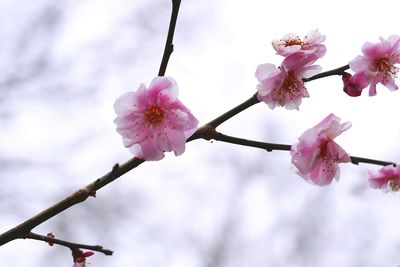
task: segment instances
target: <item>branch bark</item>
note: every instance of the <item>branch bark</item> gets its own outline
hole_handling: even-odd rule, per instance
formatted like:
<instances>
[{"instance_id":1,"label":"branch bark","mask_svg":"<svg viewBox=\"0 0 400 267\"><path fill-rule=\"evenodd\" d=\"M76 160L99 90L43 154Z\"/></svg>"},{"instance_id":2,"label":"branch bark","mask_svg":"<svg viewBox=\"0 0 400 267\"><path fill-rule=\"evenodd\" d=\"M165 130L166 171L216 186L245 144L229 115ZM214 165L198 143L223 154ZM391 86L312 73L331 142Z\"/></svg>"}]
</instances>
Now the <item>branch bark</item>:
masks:
<instances>
[{"instance_id":1,"label":"branch bark","mask_svg":"<svg viewBox=\"0 0 400 267\"><path fill-rule=\"evenodd\" d=\"M60 245L66 247L70 248L71 250L78 249L86 249L88 250L100 252L106 255L112 255L113 251L106 249L105 250L102 246L96 245L89 245L70 242L63 240L47 236L41 235L32 232L28 232L30 233L20 237L23 239L30 239L42 241L49 243L52 243Z\"/></svg>"}]
</instances>

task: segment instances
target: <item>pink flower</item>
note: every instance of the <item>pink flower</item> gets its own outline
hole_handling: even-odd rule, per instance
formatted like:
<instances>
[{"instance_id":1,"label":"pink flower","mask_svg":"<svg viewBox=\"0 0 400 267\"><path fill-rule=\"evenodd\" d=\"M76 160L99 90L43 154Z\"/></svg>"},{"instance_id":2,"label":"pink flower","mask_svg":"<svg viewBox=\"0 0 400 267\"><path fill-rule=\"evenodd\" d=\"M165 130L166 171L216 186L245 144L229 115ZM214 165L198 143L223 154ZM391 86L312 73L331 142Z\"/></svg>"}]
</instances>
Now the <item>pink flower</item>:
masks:
<instances>
[{"instance_id":1,"label":"pink flower","mask_svg":"<svg viewBox=\"0 0 400 267\"><path fill-rule=\"evenodd\" d=\"M359 72L352 76L351 74L345 72L344 74L343 72L342 79L344 84L343 91L349 95L349 96L356 97L361 95L363 89L367 87L369 83L367 78L363 72Z\"/></svg>"},{"instance_id":2,"label":"pink flower","mask_svg":"<svg viewBox=\"0 0 400 267\"><path fill-rule=\"evenodd\" d=\"M265 102L272 110L277 106L283 106L290 110L291 109L298 109L303 97L310 97L301 78L308 78L314 75L320 71L321 67L317 65L311 65L319 58L312 54L308 55L301 52L297 52L286 57L283 61L280 67L276 68L275 65L267 63L258 66L255 75L259 82L257 87L258 91L258 99Z\"/></svg>"},{"instance_id":3,"label":"pink flower","mask_svg":"<svg viewBox=\"0 0 400 267\"><path fill-rule=\"evenodd\" d=\"M363 56L358 56L349 63L350 67L356 74L360 72L364 73L370 84L369 95L372 96L376 95L376 86L379 82L391 90L396 90L399 88L395 83L396 74L398 73L398 68L394 66L396 64L400 62L400 36L390 36L387 40L380 38L381 43L365 43L362 48Z\"/></svg>"},{"instance_id":4,"label":"pink flower","mask_svg":"<svg viewBox=\"0 0 400 267\"><path fill-rule=\"evenodd\" d=\"M282 39L273 41L272 44L278 55L285 56L285 57L293 53L301 51L308 54L315 54L319 58L323 57L326 52L326 47L322 43L326 40L325 36L320 34L317 30L313 30L308 33L303 40L304 41L300 40L299 36L295 34L291 33L285 35Z\"/></svg>"},{"instance_id":5,"label":"pink flower","mask_svg":"<svg viewBox=\"0 0 400 267\"><path fill-rule=\"evenodd\" d=\"M400 188L400 167L398 166L396 167L392 165L388 165L384 167L383 167L377 171L374 172L370 171L369 174L369 183L372 188L375 188L390 189L393 191L398 191Z\"/></svg>"},{"instance_id":6,"label":"pink flower","mask_svg":"<svg viewBox=\"0 0 400 267\"><path fill-rule=\"evenodd\" d=\"M142 83L137 91L127 93L118 98L113 106L118 116L114 121L117 126L117 132L122 135L125 147L129 147L132 153L137 157L146 160L161 160L164 156L164 152L174 151L177 156L184 152L186 140L197 128L198 121L192 114L177 98L178 89L174 80L169 77L156 77L152 81L148 89Z\"/></svg>"},{"instance_id":7,"label":"pink flower","mask_svg":"<svg viewBox=\"0 0 400 267\"><path fill-rule=\"evenodd\" d=\"M291 162L295 165L298 170L298 174L304 178L307 181L313 184L323 186L330 184L334 177L338 178L339 172L338 163L343 163L350 162L350 157L333 139L352 126L350 122L340 124L340 119L333 114L331 114L322 121L320 123L304 132L299 138L299 142L293 145L290 152L292 156Z\"/></svg>"},{"instance_id":8,"label":"pink flower","mask_svg":"<svg viewBox=\"0 0 400 267\"><path fill-rule=\"evenodd\" d=\"M94 255L94 252L90 251L84 252L79 249L77 249L73 252L74 262L74 263L72 267L86 267L86 258L91 256Z\"/></svg>"}]
</instances>

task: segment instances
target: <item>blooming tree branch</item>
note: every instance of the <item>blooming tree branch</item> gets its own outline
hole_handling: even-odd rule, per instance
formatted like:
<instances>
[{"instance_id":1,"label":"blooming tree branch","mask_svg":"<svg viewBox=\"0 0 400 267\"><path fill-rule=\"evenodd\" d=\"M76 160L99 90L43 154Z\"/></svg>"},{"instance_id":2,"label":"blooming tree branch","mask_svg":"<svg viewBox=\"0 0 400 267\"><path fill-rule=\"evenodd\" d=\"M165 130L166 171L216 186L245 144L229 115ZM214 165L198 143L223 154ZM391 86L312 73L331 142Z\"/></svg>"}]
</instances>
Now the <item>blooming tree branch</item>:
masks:
<instances>
[{"instance_id":1,"label":"blooming tree branch","mask_svg":"<svg viewBox=\"0 0 400 267\"><path fill-rule=\"evenodd\" d=\"M370 95L376 94L376 84L380 83L392 90L398 89L393 80L398 71L394 64L400 62L400 38L392 37L387 40L382 40L382 44L369 44L363 47L364 56L359 56L348 65L317 74L321 67L313 64L327 52L324 43L325 37L316 31L311 31L302 41L297 35L289 34L272 43L277 54L286 57L278 67L269 63L260 64L255 72L259 83L257 87L258 92L245 101L197 129L198 122L187 107L177 99L177 85L172 77L164 77L170 56L174 49L173 38L181 0L172 0L172 12L165 46L158 74L147 88L143 83L136 91L126 93L118 99L115 104L117 131L122 135L124 146L129 147L136 156L121 165L115 164L111 171L73 193L69 196L38 214L0 235L0 246L18 238L39 240L68 247L72 250L76 266L81 266L92 253L84 253L79 249L87 249L101 252L107 255L112 255L112 251L105 249L101 246L92 246L68 242L49 236L38 235L32 232L34 228L65 210L91 197L95 197L97 191L148 160L161 160L166 152L174 151L177 156L184 152L186 143L198 139L213 140L271 151L275 150L290 151L293 163L299 170L298 174L308 181L318 185L327 185L334 179L338 169L337 164L350 162L354 164L365 163L380 165L394 165L372 175L372 183L377 189L388 185L393 189L400 189L400 173L395 163L353 156L349 156L333 139L350 127L351 123L340 123L340 119L331 114L318 124L304 132L297 143L293 145L268 143L229 136L215 130L218 126L257 103L264 102L272 109L279 105L288 109L298 109L302 98L309 96L304 83L334 75L341 75L344 83L344 91L352 96L359 96L363 88L371 84ZM357 73L353 76L344 72L351 67ZM366 70L364 62L370 65Z\"/></svg>"},{"instance_id":2,"label":"blooming tree branch","mask_svg":"<svg viewBox=\"0 0 400 267\"><path fill-rule=\"evenodd\" d=\"M206 140L213 140L228 143L250 147L258 148L263 149L269 152L276 151L290 151L292 146L288 144L281 144L264 142L235 137L224 134L217 131L211 127L203 126L201 132L202 138ZM388 165L392 165L396 166L395 162L384 161L366 158L354 156L350 156L351 163L356 164L354 165L359 165L359 163L364 163L384 166Z\"/></svg>"},{"instance_id":3,"label":"blooming tree branch","mask_svg":"<svg viewBox=\"0 0 400 267\"><path fill-rule=\"evenodd\" d=\"M135 157L120 165L116 163L110 172L99 178L57 203L26 221L7 231L0 235L0 246L16 239L20 238L28 233L37 226L67 209L86 200L90 196L94 194L100 189L141 164L146 161ZM270 150L283 150L290 151L290 145L284 145L253 141L224 135L215 131L218 126L243 111L260 102L255 94L247 100L212 120L198 129L187 141L188 142L198 139L202 139L209 140L213 139L224 142L248 146ZM351 156L351 162L357 165L360 163L367 163L379 165L385 165L394 164L393 162L389 162L372 159ZM339 73L342 67L337 69L318 74L319 77L314 78L314 76L308 79L314 80Z\"/></svg>"}]
</instances>

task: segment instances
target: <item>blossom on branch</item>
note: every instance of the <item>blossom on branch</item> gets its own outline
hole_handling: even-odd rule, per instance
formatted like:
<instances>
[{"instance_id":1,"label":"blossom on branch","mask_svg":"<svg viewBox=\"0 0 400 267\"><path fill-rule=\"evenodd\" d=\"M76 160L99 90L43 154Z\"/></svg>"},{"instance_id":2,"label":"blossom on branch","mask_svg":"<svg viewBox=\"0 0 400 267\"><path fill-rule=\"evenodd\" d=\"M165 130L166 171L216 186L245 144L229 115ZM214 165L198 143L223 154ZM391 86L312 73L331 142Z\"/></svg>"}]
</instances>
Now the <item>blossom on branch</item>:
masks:
<instances>
[{"instance_id":1,"label":"blossom on branch","mask_svg":"<svg viewBox=\"0 0 400 267\"><path fill-rule=\"evenodd\" d=\"M384 167L383 167L377 171L372 172L371 170L369 173L369 183L372 188L389 189L387 190L398 191L400 188L400 167L398 166L388 165Z\"/></svg>"},{"instance_id":2,"label":"blossom on branch","mask_svg":"<svg viewBox=\"0 0 400 267\"><path fill-rule=\"evenodd\" d=\"M369 95L372 96L376 95L376 86L379 82L391 90L396 90L399 88L395 83L395 79L399 69L394 65L400 62L400 36L391 36L387 39L380 38L381 43L374 43L366 42L362 47L362 56L358 56L349 63L350 67L356 74L363 73L367 78L370 85L369 91Z\"/></svg>"},{"instance_id":3,"label":"blossom on branch","mask_svg":"<svg viewBox=\"0 0 400 267\"><path fill-rule=\"evenodd\" d=\"M164 152L174 151L177 156L184 152L186 140L197 129L198 121L192 114L177 98L178 89L175 81L169 77L155 77L147 89L143 83L136 91L127 93L118 98L115 103L114 107L117 117L114 121L117 126L117 132L122 135L125 147L129 147L132 153L137 157L146 160L161 160L164 156Z\"/></svg>"},{"instance_id":4,"label":"blossom on branch","mask_svg":"<svg viewBox=\"0 0 400 267\"><path fill-rule=\"evenodd\" d=\"M275 65L267 63L258 66L255 75L259 82L257 86L258 92L257 96L260 101L264 101L272 110L277 106L287 107L285 109L298 109L303 97L310 97L301 78L308 78L318 73L321 69L321 67L317 65L311 65L319 58L313 54L306 54L302 52L296 52L286 57L283 61L280 67L276 68Z\"/></svg>"},{"instance_id":5,"label":"blossom on branch","mask_svg":"<svg viewBox=\"0 0 400 267\"><path fill-rule=\"evenodd\" d=\"M326 48L324 44L321 44L326 40L325 36L320 34L317 30L313 30L308 33L302 41L298 35L291 33L287 34L281 39L272 41L273 48L275 49L278 54L285 57L293 53L301 51L308 54L313 54L320 58L324 56L326 52Z\"/></svg>"},{"instance_id":6,"label":"blossom on branch","mask_svg":"<svg viewBox=\"0 0 400 267\"><path fill-rule=\"evenodd\" d=\"M74 249L73 255L74 259L74 263L72 267L86 267L86 258L91 256L94 255L94 252L90 251L85 252L81 251L83 250L77 249L75 251Z\"/></svg>"},{"instance_id":7,"label":"blossom on branch","mask_svg":"<svg viewBox=\"0 0 400 267\"><path fill-rule=\"evenodd\" d=\"M339 135L351 127L351 122L341 123L339 118L333 114L331 114L315 126L304 132L299 138L299 142L293 145L290 152L292 157L291 161L299 171L297 173L307 181L315 185L324 186L330 184L334 178L338 179L339 173L338 163L345 163L350 162L350 156L333 140Z\"/></svg>"}]
</instances>

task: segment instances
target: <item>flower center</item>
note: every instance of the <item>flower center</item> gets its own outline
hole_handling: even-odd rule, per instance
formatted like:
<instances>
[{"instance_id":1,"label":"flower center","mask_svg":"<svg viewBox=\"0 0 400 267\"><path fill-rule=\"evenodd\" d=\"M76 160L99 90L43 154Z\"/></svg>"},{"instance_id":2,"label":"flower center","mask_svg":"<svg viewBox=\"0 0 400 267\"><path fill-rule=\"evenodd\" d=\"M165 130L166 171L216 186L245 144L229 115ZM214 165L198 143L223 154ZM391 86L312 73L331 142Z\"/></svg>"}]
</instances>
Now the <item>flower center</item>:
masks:
<instances>
[{"instance_id":1,"label":"flower center","mask_svg":"<svg viewBox=\"0 0 400 267\"><path fill-rule=\"evenodd\" d=\"M298 45L302 46L305 44L298 38L291 38L286 40L285 41L285 47L291 46L294 45Z\"/></svg>"},{"instance_id":2,"label":"flower center","mask_svg":"<svg viewBox=\"0 0 400 267\"><path fill-rule=\"evenodd\" d=\"M326 161L328 158L328 143L331 141L325 141L320 147L320 152L321 154L324 158ZM329 159L331 158L329 155Z\"/></svg>"},{"instance_id":3,"label":"flower center","mask_svg":"<svg viewBox=\"0 0 400 267\"><path fill-rule=\"evenodd\" d=\"M280 95L284 95L288 93L291 94L295 93L299 93L300 90L303 86L303 82L299 79L295 75L293 70L289 70L279 90L278 94Z\"/></svg>"},{"instance_id":4,"label":"flower center","mask_svg":"<svg viewBox=\"0 0 400 267\"><path fill-rule=\"evenodd\" d=\"M158 107L156 106L152 106L145 111L144 114L146 121L152 124L158 124L162 122L164 118L164 111Z\"/></svg>"},{"instance_id":5,"label":"flower center","mask_svg":"<svg viewBox=\"0 0 400 267\"><path fill-rule=\"evenodd\" d=\"M376 59L375 63L378 71L382 73L393 73L394 71L393 69L394 67L389 61L387 58L382 58L377 60Z\"/></svg>"}]
</instances>

